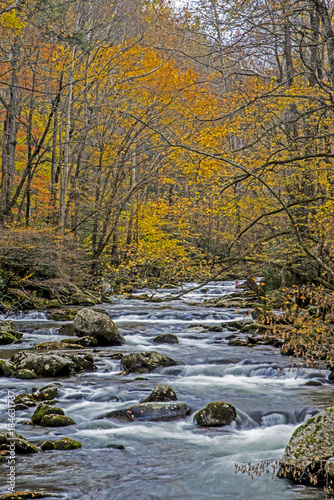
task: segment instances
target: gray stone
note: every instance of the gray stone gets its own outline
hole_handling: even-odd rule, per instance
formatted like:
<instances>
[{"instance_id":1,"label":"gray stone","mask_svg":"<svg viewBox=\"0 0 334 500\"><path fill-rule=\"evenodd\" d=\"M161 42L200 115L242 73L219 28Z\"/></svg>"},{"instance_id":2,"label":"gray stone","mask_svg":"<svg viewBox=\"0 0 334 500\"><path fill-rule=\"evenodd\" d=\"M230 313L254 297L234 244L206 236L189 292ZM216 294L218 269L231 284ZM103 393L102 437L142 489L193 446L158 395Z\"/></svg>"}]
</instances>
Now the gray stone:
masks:
<instances>
[{"instance_id":1,"label":"gray stone","mask_svg":"<svg viewBox=\"0 0 334 500\"><path fill-rule=\"evenodd\" d=\"M191 408L184 403L180 402L151 403L143 403L127 408L110 412L105 416L108 418L113 418L123 420L132 420L130 421L139 420L162 421L171 421L186 418L191 412Z\"/></svg>"},{"instance_id":2,"label":"gray stone","mask_svg":"<svg viewBox=\"0 0 334 500\"><path fill-rule=\"evenodd\" d=\"M229 403L217 401L210 403L204 408L199 411L195 414L194 419L199 426L210 427L214 427L228 425L232 423L236 419L237 413L235 407Z\"/></svg>"},{"instance_id":3,"label":"gray stone","mask_svg":"<svg viewBox=\"0 0 334 500\"><path fill-rule=\"evenodd\" d=\"M101 345L121 345L125 343L125 340L114 323L107 314L101 313L88 308L79 310L73 322L73 333L79 337L90 336L96 338L100 346Z\"/></svg>"},{"instance_id":4,"label":"gray stone","mask_svg":"<svg viewBox=\"0 0 334 500\"><path fill-rule=\"evenodd\" d=\"M297 428L292 436L279 465L278 477L286 477L298 483L323 485L326 481L326 465L328 460L333 459L334 451L334 408L328 408L317 414L309 419L302 425ZM328 463L328 470L332 470L332 464Z\"/></svg>"}]
</instances>

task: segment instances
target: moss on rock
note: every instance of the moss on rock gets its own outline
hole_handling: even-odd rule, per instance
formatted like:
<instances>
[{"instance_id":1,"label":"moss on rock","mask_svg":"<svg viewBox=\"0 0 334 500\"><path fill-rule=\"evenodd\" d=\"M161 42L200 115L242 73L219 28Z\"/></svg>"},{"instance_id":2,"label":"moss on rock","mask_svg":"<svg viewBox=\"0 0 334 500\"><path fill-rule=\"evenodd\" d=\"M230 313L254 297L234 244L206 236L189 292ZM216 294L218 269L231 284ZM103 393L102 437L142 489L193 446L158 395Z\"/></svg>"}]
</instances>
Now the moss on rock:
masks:
<instances>
[{"instance_id":1,"label":"moss on rock","mask_svg":"<svg viewBox=\"0 0 334 500\"><path fill-rule=\"evenodd\" d=\"M236 419L237 413L235 407L229 403L217 401L210 403L204 408L199 411L195 414L194 419L199 426L209 427L213 427L229 425Z\"/></svg>"}]
</instances>

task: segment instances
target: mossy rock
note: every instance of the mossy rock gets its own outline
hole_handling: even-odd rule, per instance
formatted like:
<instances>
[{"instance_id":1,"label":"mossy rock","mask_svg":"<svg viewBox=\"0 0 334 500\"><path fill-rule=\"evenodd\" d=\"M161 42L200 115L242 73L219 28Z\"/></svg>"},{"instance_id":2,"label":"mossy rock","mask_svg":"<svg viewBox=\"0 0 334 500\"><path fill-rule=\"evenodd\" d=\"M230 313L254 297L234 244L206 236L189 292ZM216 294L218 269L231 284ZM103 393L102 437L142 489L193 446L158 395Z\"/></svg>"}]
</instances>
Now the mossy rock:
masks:
<instances>
[{"instance_id":1,"label":"mossy rock","mask_svg":"<svg viewBox=\"0 0 334 500\"><path fill-rule=\"evenodd\" d=\"M75 425L76 423L73 419L69 417L64 415L54 414L47 414L45 415L44 415L40 423L41 426L48 427L60 427L72 425Z\"/></svg>"},{"instance_id":2,"label":"mossy rock","mask_svg":"<svg viewBox=\"0 0 334 500\"><path fill-rule=\"evenodd\" d=\"M262 333L267 330L268 330L268 327L264 325L253 323L255 324L249 323L251 324L244 325L241 330L242 333Z\"/></svg>"},{"instance_id":3,"label":"mossy rock","mask_svg":"<svg viewBox=\"0 0 334 500\"><path fill-rule=\"evenodd\" d=\"M29 380L30 379L34 379L38 378L37 374L32 370L26 369L19 369L14 373L14 377L17 378L21 379L25 379Z\"/></svg>"},{"instance_id":4,"label":"mossy rock","mask_svg":"<svg viewBox=\"0 0 334 500\"><path fill-rule=\"evenodd\" d=\"M15 410L19 411L20 410L25 410L31 407L32 407L36 406L36 402L33 396L29 394L25 393L26 394L21 394L15 397L14 401L15 409Z\"/></svg>"},{"instance_id":5,"label":"mossy rock","mask_svg":"<svg viewBox=\"0 0 334 500\"><path fill-rule=\"evenodd\" d=\"M3 377L1 376L9 377L13 375L16 369L16 368L15 364L8 360L4 359L0 359L0 376Z\"/></svg>"},{"instance_id":6,"label":"mossy rock","mask_svg":"<svg viewBox=\"0 0 334 500\"><path fill-rule=\"evenodd\" d=\"M64 321L73 320L76 315L78 311L77 309L73 308L65 308L63 309L56 309L52 311L48 314L48 318L51 320L58 321Z\"/></svg>"},{"instance_id":7,"label":"mossy rock","mask_svg":"<svg viewBox=\"0 0 334 500\"><path fill-rule=\"evenodd\" d=\"M27 454L38 453L39 451L38 447L29 442L22 436L13 431L0 431L0 450L8 450L8 446L13 443L15 443L15 453L18 454L23 455Z\"/></svg>"},{"instance_id":8,"label":"mossy rock","mask_svg":"<svg viewBox=\"0 0 334 500\"><path fill-rule=\"evenodd\" d=\"M40 446L41 450L46 451L54 450L55 449L55 445L53 441L45 440L47 441L43 441Z\"/></svg>"},{"instance_id":9,"label":"mossy rock","mask_svg":"<svg viewBox=\"0 0 334 500\"><path fill-rule=\"evenodd\" d=\"M54 442L54 449L57 450L69 450L78 449L82 447L82 445L79 441L69 438L66 437Z\"/></svg>"},{"instance_id":10,"label":"mossy rock","mask_svg":"<svg viewBox=\"0 0 334 500\"><path fill-rule=\"evenodd\" d=\"M66 437L54 442L52 441L44 441L40 446L43 451L50 450L69 450L78 449L82 447L82 445L80 442L70 438Z\"/></svg>"},{"instance_id":11,"label":"mossy rock","mask_svg":"<svg viewBox=\"0 0 334 500\"><path fill-rule=\"evenodd\" d=\"M57 308L61 307L62 303L60 300L55 299L51 299L46 302L46 307L51 308Z\"/></svg>"},{"instance_id":12,"label":"mossy rock","mask_svg":"<svg viewBox=\"0 0 334 500\"><path fill-rule=\"evenodd\" d=\"M140 353L132 353L122 357L121 364L124 370L128 372L148 373L161 366L172 366L177 365L175 361L167 356L157 352L153 351L154 352Z\"/></svg>"},{"instance_id":13,"label":"mossy rock","mask_svg":"<svg viewBox=\"0 0 334 500\"><path fill-rule=\"evenodd\" d=\"M74 338L62 340L59 342L74 345L79 347L77 348L84 347L94 347L98 345L98 341L94 337L88 336L84 336L86 337Z\"/></svg>"},{"instance_id":14,"label":"mossy rock","mask_svg":"<svg viewBox=\"0 0 334 500\"><path fill-rule=\"evenodd\" d=\"M13 322L10 320L0 320L0 335L4 334L8 334L16 338L16 339L20 339L21 338L23 334L17 330L14 326Z\"/></svg>"},{"instance_id":15,"label":"mossy rock","mask_svg":"<svg viewBox=\"0 0 334 500\"><path fill-rule=\"evenodd\" d=\"M280 461L278 476L287 478L295 482L305 484L309 484L321 486L326 483L326 463L334 454L334 408L328 408L308 419L305 423L298 427L293 434L282 458Z\"/></svg>"},{"instance_id":16,"label":"mossy rock","mask_svg":"<svg viewBox=\"0 0 334 500\"><path fill-rule=\"evenodd\" d=\"M65 412L60 408L44 404L40 404L35 411L35 412L32 417L32 423L36 425L41 424L41 422L44 416L51 414L56 415L60 415L64 416Z\"/></svg>"},{"instance_id":17,"label":"mossy rock","mask_svg":"<svg viewBox=\"0 0 334 500\"><path fill-rule=\"evenodd\" d=\"M204 408L197 412L194 417L195 422L200 426L207 427L212 427L223 426L231 424L236 418L237 412L234 406L230 404L225 402L220 402L219 401L210 403Z\"/></svg>"},{"instance_id":18,"label":"mossy rock","mask_svg":"<svg viewBox=\"0 0 334 500\"><path fill-rule=\"evenodd\" d=\"M42 388L41 388L37 397L38 401L40 401L53 400L58 394L58 389L56 386L50 385Z\"/></svg>"},{"instance_id":19,"label":"mossy rock","mask_svg":"<svg viewBox=\"0 0 334 500\"><path fill-rule=\"evenodd\" d=\"M34 346L34 349L41 350L50 350L73 349L82 349L83 347L84 346L74 344L64 341L48 341Z\"/></svg>"},{"instance_id":20,"label":"mossy rock","mask_svg":"<svg viewBox=\"0 0 334 500\"><path fill-rule=\"evenodd\" d=\"M158 402L175 401L178 399L176 394L173 388L170 386L166 384L162 384L157 386L148 397L143 400L142 403L149 402Z\"/></svg>"}]
</instances>

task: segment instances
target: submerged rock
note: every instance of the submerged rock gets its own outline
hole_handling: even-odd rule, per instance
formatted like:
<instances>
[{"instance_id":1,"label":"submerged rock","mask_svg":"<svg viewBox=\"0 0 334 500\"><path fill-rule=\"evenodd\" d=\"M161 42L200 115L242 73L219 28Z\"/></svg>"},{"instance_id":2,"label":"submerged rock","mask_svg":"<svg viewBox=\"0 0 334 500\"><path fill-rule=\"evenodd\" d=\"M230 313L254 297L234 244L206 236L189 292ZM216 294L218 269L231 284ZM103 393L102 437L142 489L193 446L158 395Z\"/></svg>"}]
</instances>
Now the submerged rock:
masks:
<instances>
[{"instance_id":1,"label":"submerged rock","mask_svg":"<svg viewBox=\"0 0 334 500\"><path fill-rule=\"evenodd\" d=\"M150 372L156 368L162 366L172 366L177 365L175 361L167 356L154 351L153 352L141 353L132 353L122 357L121 364L124 370L128 372L146 373Z\"/></svg>"},{"instance_id":2,"label":"submerged rock","mask_svg":"<svg viewBox=\"0 0 334 500\"><path fill-rule=\"evenodd\" d=\"M114 323L107 314L101 313L88 308L84 308L78 312L73 322L73 333L80 337L91 336L97 339L99 345L121 345L125 343L125 340Z\"/></svg>"},{"instance_id":3,"label":"submerged rock","mask_svg":"<svg viewBox=\"0 0 334 500\"><path fill-rule=\"evenodd\" d=\"M112 418L124 420L139 420L162 421L171 421L186 418L191 412L191 408L183 402L158 403L148 402L147 403L143 403L127 408L110 412L105 416L108 418Z\"/></svg>"},{"instance_id":4,"label":"submerged rock","mask_svg":"<svg viewBox=\"0 0 334 500\"><path fill-rule=\"evenodd\" d=\"M281 460L280 459L278 476L287 478L295 482L305 484L309 484L321 486L328 482L334 480L334 470L333 466L334 448L334 408L329 408L322 411L306 421L305 423L297 428L293 434Z\"/></svg>"},{"instance_id":5,"label":"submerged rock","mask_svg":"<svg viewBox=\"0 0 334 500\"><path fill-rule=\"evenodd\" d=\"M82 447L82 445L79 441L69 438L66 438L66 437L54 442L54 449L57 450L67 450L78 449Z\"/></svg>"},{"instance_id":6,"label":"submerged rock","mask_svg":"<svg viewBox=\"0 0 334 500\"><path fill-rule=\"evenodd\" d=\"M165 344L163 343L170 344L175 344L179 343L178 337L176 335L170 334L161 334L154 338L153 337L153 342L157 343L158 344Z\"/></svg>"},{"instance_id":7,"label":"submerged rock","mask_svg":"<svg viewBox=\"0 0 334 500\"><path fill-rule=\"evenodd\" d=\"M158 402L175 401L178 399L176 394L173 388L170 386L166 384L162 384L157 386L148 397L143 400L142 403L151 402Z\"/></svg>"},{"instance_id":8,"label":"submerged rock","mask_svg":"<svg viewBox=\"0 0 334 500\"><path fill-rule=\"evenodd\" d=\"M195 414L194 419L199 426L210 427L222 426L231 424L236 418L237 412L234 406L230 404L225 402L220 402L218 401L210 403L204 408L200 410Z\"/></svg>"},{"instance_id":9,"label":"submerged rock","mask_svg":"<svg viewBox=\"0 0 334 500\"><path fill-rule=\"evenodd\" d=\"M40 445L41 449L45 451L48 450L67 450L78 449L82 447L82 445L80 442L70 438L65 437L57 441L45 441Z\"/></svg>"},{"instance_id":10,"label":"submerged rock","mask_svg":"<svg viewBox=\"0 0 334 500\"><path fill-rule=\"evenodd\" d=\"M13 431L0 431L0 450L8 450L8 448L11 444L15 443L15 454L25 454L38 453L39 451L38 447L29 442L22 436Z\"/></svg>"}]
</instances>

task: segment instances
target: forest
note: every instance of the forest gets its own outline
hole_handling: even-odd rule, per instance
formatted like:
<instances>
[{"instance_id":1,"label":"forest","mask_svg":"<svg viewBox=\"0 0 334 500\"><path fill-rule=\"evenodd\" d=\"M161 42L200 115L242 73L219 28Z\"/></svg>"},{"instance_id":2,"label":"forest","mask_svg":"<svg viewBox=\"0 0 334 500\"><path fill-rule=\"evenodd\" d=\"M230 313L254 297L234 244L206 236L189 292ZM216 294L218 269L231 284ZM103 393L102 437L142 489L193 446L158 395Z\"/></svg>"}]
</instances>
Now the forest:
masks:
<instances>
[{"instance_id":1,"label":"forest","mask_svg":"<svg viewBox=\"0 0 334 500\"><path fill-rule=\"evenodd\" d=\"M144 284L151 280L163 282L236 275L263 275L269 288L312 283L333 290L333 156L334 57L333 4L332 0L235 0L231 1L201 0L177 7L169 0L5 0L0 2L1 60L0 97L1 182L0 205L0 290L35 282L62 280L88 284L104 278L117 289L133 281Z\"/></svg>"}]
</instances>

